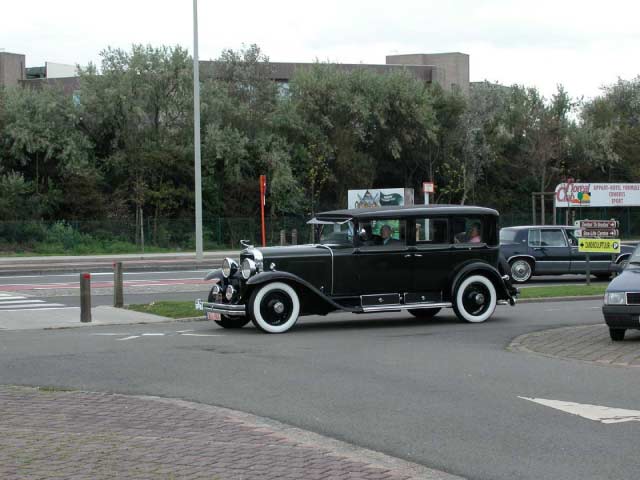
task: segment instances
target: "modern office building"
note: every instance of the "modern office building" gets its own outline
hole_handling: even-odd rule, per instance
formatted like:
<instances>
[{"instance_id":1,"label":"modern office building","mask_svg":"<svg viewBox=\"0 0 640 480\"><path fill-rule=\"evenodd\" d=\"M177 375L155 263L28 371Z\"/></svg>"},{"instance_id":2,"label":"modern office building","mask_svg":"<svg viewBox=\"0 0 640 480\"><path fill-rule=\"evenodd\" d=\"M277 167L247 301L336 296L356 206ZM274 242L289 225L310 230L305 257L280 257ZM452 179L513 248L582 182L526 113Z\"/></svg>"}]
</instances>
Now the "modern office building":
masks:
<instances>
[{"instance_id":1,"label":"modern office building","mask_svg":"<svg viewBox=\"0 0 640 480\"><path fill-rule=\"evenodd\" d=\"M469 90L469 55L457 52L452 53L387 55L385 64L334 64L345 71L368 70L382 74L397 70L405 70L426 83L437 83L447 90L457 88L467 94ZM71 93L78 89L79 81L76 75L74 66L47 62L44 67L25 67L25 55L9 53L0 51L0 86L20 85L38 87L44 84L56 85ZM294 63L270 62L273 80L286 85L298 69L311 68L315 63ZM215 61L200 61L201 79L215 74Z\"/></svg>"}]
</instances>

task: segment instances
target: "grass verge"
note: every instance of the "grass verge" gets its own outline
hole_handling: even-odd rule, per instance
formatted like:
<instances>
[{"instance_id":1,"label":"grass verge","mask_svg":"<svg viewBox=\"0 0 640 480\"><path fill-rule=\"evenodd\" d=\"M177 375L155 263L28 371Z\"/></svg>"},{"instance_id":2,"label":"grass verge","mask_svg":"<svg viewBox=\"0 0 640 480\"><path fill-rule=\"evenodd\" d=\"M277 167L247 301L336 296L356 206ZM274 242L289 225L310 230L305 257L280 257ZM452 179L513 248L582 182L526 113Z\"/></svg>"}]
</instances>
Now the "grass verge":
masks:
<instances>
[{"instance_id":1,"label":"grass verge","mask_svg":"<svg viewBox=\"0 0 640 480\"><path fill-rule=\"evenodd\" d=\"M175 319L184 318L198 317L203 315L203 312L196 310L193 301L160 301L147 304L138 304L130 305L126 308L139 312L152 314Z\"/></svg>"},{"instance_id":2,"label":"grass verge","mask_svg":"<svg viewBox=\"0 0 640 480\"><path fill-rule=\"evenodd\" d=\"M520 291L519 299L546 298L561 297L589 296L592 295L604 295L607 285L599 284L595 285L572 285L558 286L521 288Z\"/></svg>"}]
</instances>

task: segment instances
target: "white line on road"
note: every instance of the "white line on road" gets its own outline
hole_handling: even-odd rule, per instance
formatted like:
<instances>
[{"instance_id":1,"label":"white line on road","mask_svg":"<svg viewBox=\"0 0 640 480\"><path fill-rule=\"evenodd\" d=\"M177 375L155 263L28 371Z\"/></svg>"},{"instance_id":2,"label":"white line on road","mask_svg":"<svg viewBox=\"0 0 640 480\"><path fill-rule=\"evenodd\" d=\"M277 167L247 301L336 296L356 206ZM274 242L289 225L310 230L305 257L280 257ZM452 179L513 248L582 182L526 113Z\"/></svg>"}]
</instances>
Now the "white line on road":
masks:
<instances>
[{"instance_id":1,"label":"white line on road","mask_svg":"<svg viewBox=\"0 0 640 480\"><path fill-rule=\"evenodd\" d=\"M609 424L635 421L640 422L640 411L623 409L587 404L538 398L533 398L518 396L519 398L559 410L588 419L600 422L604 424Z\"/></svg>"},{"instance_id":2,"label":"white line on road","mask_svg":"<svg viewBox=\"0 0 640 480\"><path fill-rule=\"evenodd\" d=\"M23 296L0 296L0 302L4 302L6 300L12 300L27 299L27 297Z\"/></svg>"},{"instance_id":3,"label":"white line on road","mask_svg":"<svg viewBox=\"0 0 640 480\"><path fill-rule=\"evenodd\" d=\"M89 335L94 336L117 336L122 335L124 334L118 333L94 333Z\"/></svg>"},{"instance_id":4,"label":"white line on road","mask_svg":"<svg viewBox=\"0 0 640 480\"><path fill-rule=\"evenodd\" d=\"M5 311L13 309L27 310L28 309L33 310L46 309L44 308L55 307L57 308L66 306L64 304L54 303L39 303L36 305L32 304L20 305L21 304L2 306L4 305L0 304L0 310ZM23 303L22 301L18 303Z\"/></svg>"},{"instance_id":5,"label":"white line on road","mask_svg":"<svg viewBox=\"0 0 640 480\"><path fill-rule=\"evenodd\" d=\"M224 335L204 334L202 334L188 333L184 333L181 335L186 336L207 337L217 337L226 336Z\"/></svg>"},{"instance_id":6,"label":"white line on road","mask_svg":"<svg viewBox=\"0 0 640 480\"><path fill-rule=\"evenodd\" d=\"M23 298L19 300L5 300L4 298L0 298L0 306L10 304L28 304L41 303L45 303L45 300L26 300L25 297L21 297ZM18 297L13 297L16 298L20 298Z\"/></svg>"},{"instance_id":7,"label":"white line on road","mask_svg":"<svg viewBox=\"0 0 640 480\"><path fill-rule=\"evenodd\" d=\"M182 333L193 332L194 330L192 329L190 330L186 330L176 331L176 333Z\"/></svg>"},{"instance_id":8,"label":"white line on road","mask_svg":"<svg viewBox=\"0 0 640 480\"><path fill-rule=\"evenodd\" d=\"M192 271L174 270L169 271L149 272L124 272L124 276L137 275L154 275L163 274L186 273L203 273L205 274L209 272L209 270L198 270ZM0 276L0 280L5 279L32 278L55 277L73 277L78 278L78 274L52 274L50 275L38 275L16 276ZM112 272L100 272L96 273L92 273L91 276L112 276L115 274Z\"/></svg>"},{"instance_id":9,"label":"white line on road","mask_svg":"<svg viewBox=\"0 0 640 480\"><path fill-rule=\"evenodd\" d=\"M37 308L11 309L7 309L1 308L0 309L3 312L15 312L36 311L55 310L74 309L78 309L78 311L80 307L63 307L40 306ZM52 304L50 305L54 305L56 304Z\"/></svg>"},{"instance_id":10,"label":"white line on road","mask_svg":"<svg viewBox=\"0 0 640 480\"><path fill-rule=\"evenodd\" d=\"M140 335L132 335L134 336L129 336L124 338L116 339L119 341L129 340L131 339L140 338Z\"/></svg>"},{"instance_id":11,"label":"white line on road","mask_svg":"<svg viewBox=\"0 0 640 480\"><path fill-rule=\"evenodd\" d=\"M166 334L162 333L143 333L142 336L163 336Z\"/></svg>"}]
</instances>

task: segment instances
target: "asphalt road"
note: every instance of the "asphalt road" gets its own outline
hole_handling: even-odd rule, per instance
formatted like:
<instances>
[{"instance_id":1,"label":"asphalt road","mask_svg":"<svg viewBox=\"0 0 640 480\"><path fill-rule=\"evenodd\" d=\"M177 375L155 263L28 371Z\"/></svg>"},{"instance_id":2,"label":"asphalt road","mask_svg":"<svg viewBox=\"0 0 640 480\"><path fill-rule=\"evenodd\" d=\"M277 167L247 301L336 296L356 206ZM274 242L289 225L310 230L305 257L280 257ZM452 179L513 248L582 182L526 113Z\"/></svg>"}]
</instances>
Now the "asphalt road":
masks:
<instances>
[{"instance_id":1,"label":"asphalt road","mask_svg":"<svg viewBox=\"0 0 640 480\"><path fill-rule=\"evenodd\" d=\"M412 461L474 479L569 479L637 478L639 422L605 425L518 398L533 397L640 410L640 370L608 367L507 351L505 347L518 335L548 328L602 322L599 301L520 305L499 308L494 318L483 324L460 324L449 310L430 321L420 321L401 313L378 316L337 315L305 318L287 335L265 335L250 326L238 331L224 330L208 322L46 331L0 332L0 384L52 385L91 390L169 396L229 407L271 418Z\"/></svg>"}]
</instances>

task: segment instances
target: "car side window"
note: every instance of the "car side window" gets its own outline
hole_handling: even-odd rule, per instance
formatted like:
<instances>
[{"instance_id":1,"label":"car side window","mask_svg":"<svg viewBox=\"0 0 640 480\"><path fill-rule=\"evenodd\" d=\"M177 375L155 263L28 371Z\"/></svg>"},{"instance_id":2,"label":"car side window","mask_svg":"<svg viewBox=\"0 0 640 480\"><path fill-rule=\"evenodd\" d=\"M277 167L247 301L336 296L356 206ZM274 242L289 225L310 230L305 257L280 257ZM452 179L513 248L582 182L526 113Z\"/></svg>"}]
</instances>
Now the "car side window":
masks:
<instances>
[{"instance_id":1,"label":"car side window","mask_svg":"<svg viewBox=\"0 0 640 480\"><path fill-rule=\"evenodd\" d=\"M541 230L529 230L529 245L536 247L566 247L567 243L564 235L561 229L545 229Z\"/></svg>"},{"instance_id":2,"label":"car side window","mask_svg":"<svg viewBox=\"0 0 640 480\"><path fill-rule=\"evenodd\" d=\"M373 219L359 222L358 236L360 246L366 249L370 248L373 249L387 248L391 249L406 246L406 220L402 219Z\"/></svg>"},{"instance_id":3,"label":"car side window","mask_svg":"<svg viewBox=\"0 0 640 480\"><path fill-rule=\"evenodd\" d=\"M449 236L448 219L444 218L419 218L415 220L416 234L416 245L426 245L449 244Z\"/></svg>"},{"instance_id":4,"label":"car side window","mask_svg":"<svg viewBox=\"0 0 640 480\"><path fill-rule=\"evenodd\" d=\"M570 246L578 246L578 241L575 235L575 231L573 230L567 229L566 231L567 237L569 241Z\"/></svg>"},{"instance_id":5,"label":"car side window","mask_svg":"<svg viewBox=\"0 0 640 480\"><path fill-rule=\"evenodd\" d=\"M487 239L486 238L487 233L484 229L482 219L479 217L457 217L452 218L453 238L454 243L468 243L475 244L486 243Z\"/></svg>"}]
</instances>

